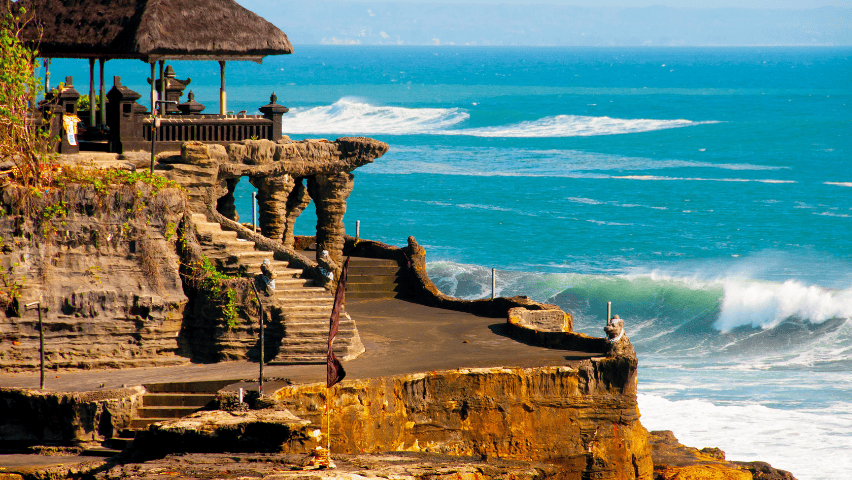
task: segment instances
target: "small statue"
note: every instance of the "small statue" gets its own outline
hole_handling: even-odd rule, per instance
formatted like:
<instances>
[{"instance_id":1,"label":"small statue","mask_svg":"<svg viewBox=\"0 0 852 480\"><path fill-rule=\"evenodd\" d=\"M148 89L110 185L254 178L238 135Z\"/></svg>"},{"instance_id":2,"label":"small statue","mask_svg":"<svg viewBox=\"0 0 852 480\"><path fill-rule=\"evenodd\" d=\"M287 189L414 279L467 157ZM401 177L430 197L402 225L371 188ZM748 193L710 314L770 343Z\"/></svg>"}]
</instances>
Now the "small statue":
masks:
<instances>
[{"instance_id":1,"label":"small statue","mask_svg":"<svg viewBox=\"0 0 852 480\"><path fill-rule=\"evenodd\" d=\"M609 320L604 330L607 335L607 341L612 344L618 342L624 335L624 321L616 314Z\"/></svg>"},{"instance_id":2,"label":"small statue","mask_svg":"<svg viewBox=\"0 0 852 480\"><path fill-rule=\"evenodd\" d=\"M611 357L627 355L628 356L635 356L635 351L624 331L624 321L616 314L609 320L604 328L607 338L609 349L606 355Z\"/></svg>"},{"instance_id":3,"label":"small statue","mask_svg":"<svg viewBox=\"0 0 852 480\"><path fill-rule=\"evenodd\" d=\"M271 296L275 290L275 279L277 275L271 268L271 264L269 259L264 259L261 265L262 279L265 286L266 294Z\"/></svg>"}]
</instances>

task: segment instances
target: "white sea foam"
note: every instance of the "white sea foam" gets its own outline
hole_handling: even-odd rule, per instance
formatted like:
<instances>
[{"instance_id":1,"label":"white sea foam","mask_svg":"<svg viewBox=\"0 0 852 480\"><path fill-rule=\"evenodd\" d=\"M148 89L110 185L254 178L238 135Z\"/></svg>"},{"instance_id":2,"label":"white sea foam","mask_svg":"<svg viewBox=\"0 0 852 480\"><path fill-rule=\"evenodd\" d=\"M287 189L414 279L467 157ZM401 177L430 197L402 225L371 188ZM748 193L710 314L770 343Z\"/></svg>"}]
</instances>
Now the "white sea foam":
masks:
<instances>
[{"instance_id":1,"label":"white sea foam","mask_svg":"<svg viewBox=\"0 0 852 480\"><path fill-rule=\"evenodd\" d=\"M282 120L284 133L300 134L323 133L396 134L425 134L443 130L469 119L469 114L460 109L422 108L417 109L388 106L374 106L353 97L343 97L332 105L309 108L293 108Z\"/></svg>"},{"instance_id":2,"label":"white sea foam","mask_svg":"<svg viewBox=\"0 0 852 480\"><path fill-rule=\"evenodd\" d=\"M824 182L825 185L829 185L847 187L852 187L852 182Z\"/></svg>"},{"instance_id":3,"label":"white sea foam","mask_svg":"<svg viewBox=\"0 0 852 480\"><path fill-rule=\"evenodd\" d=\"M813 323L822 323L833 318L852 318L852 289L837 291L830 291L813 285L807 286L798 281L789 280L782 283L758 282L746 282L735 280L724 281L724 296L719 317L713 327L725 332L740 326L751 326L765 329L775 327L788 318L798 317Z\"/></svg>"},{"instance_id":4,"label":"white sea foam","mask_svg":"<svg viewBox=\"0 0 852 480\"><path fill-rule=\"evenodd\" d=\"M788 470L801 480L835 480L846 477L852 469L852 456L848 455L852 425L852 404L846 403L837 404L826 410L813 412L770 408L756 404L730 405L719 405L703 400L687 400L671 401L660 396L640 393L637 397L642 415L641 423L650 430L672 430L681 443L698 448L718 447L725 451L727 459L743 461L765 460L777 468Z\"/></svg>"},{"instance_id":5,"label":"white sea foam","mask_svg":"<svg viewBox=\"0 0 852 480\"><path fill-rule=\"evenodd\" d=\"M545 138L626 134L685 127L715 122L696 122L688 120L625 119L569 115L560 115L507 125L475 128L454 128L471 117L468 112L459 108L409 108L393 106L375 106L354 97L343 97L332 105L309 108L293 108L282 120L284 134L348 133L353 134L420 134L515 138Z\"/></svg>"},{"instance_id":6,"label":"white sea foam","mask_svg":"<svg viewBox=\"0 0 852 480\"><path fill-rule=\"evenodd\" d=\"M483 137L524 138L545 138L610 135L636 133L692 126L713 122L696 122L682 119L672 120L637 119L620 119L616 118L569 115L557 115L533 121L527 121L504 126L474 128L443 132L445 134L465 135Z\"/></svg>"}]
</instances>

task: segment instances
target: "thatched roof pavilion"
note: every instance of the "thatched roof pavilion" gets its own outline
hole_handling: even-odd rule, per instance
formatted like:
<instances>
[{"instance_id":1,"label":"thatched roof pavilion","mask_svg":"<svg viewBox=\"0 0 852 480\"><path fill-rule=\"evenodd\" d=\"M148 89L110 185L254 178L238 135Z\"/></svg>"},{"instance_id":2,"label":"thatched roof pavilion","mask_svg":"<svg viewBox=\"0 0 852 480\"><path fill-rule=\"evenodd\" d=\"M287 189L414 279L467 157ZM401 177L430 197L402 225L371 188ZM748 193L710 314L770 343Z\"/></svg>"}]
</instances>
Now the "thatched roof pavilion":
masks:
<instances>
[{"instance_id":1,"label":"thatched roof pavilion","mask_svg":"<svg viewBox=\"0 0 852 480\"><path fill-rule=\"evenodd\" d=\"M152 81L154 76L154 63L160 61L161 78L165 59L202 60L215 60L220 62L222 75L221 114L226 113L225 101L224 62L230 60L248 60L260 63L265 55L292 54L293 48L286 34L269 22L231 0L19 0L17 4L27 9L34 17L25 33L28 40L38 44L39 56L46 58L89 58L91 74L94 78L94 59L101 60L101 82L103 91L103 62L108 59L139 59L152 65ZM94 93L93 80L90 91Z\"/></svg>"}]
</instances>

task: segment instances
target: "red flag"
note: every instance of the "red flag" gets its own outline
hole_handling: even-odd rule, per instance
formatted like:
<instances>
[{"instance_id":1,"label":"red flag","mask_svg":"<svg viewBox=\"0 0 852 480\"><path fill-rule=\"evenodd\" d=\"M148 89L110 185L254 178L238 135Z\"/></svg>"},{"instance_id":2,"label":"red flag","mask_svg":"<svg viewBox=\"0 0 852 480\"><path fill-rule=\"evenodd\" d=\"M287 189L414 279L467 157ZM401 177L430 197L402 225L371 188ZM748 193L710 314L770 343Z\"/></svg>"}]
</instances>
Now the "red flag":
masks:
<instances>
[{"instance_id":1,"label":"red flag","mask_svg":"<svg viewBox=\"0 0 852 480\"><path fill-rule=\"evenodd\" d=\"M345 287L348 274L348 266L351 256L345 260L338 283L331 315L330 320L328 343L327 366L327 387L329 388L339 382L345 377L346 373L341 363L333 352L332 345L339 328L340 314L344 297Z\"/></svg>"}]
</instances>

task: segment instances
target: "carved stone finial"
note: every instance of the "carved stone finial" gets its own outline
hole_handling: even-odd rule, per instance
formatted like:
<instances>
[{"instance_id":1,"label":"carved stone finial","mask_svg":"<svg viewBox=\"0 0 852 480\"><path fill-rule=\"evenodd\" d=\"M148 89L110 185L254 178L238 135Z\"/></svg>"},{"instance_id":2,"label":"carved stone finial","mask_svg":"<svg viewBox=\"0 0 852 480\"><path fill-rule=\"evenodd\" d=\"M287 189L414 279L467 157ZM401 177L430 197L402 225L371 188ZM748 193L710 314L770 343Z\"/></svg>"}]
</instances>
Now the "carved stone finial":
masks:
<instances>
[{"instance_id":1,"label":"carved stone finial","mask_svg":"<svg viewBox=\"0 0 852 480\"><path fill-rule=\"evenodd\" d=\"M277 102L277 97L275 93L276 92L273 92L270 97L270 104L276 104Z\"/></svg>"},{"instance_id":2,"label":"carved stone finial","mask_svg":"<svg viewBox=\"0 0 852 480\"><path fill-rule=\"evenodd\" d=\"M190 91L188 95L188 100L189 102L193 102L195 99L195 97L193 91Z\"/></svg>"}]
</instances>

